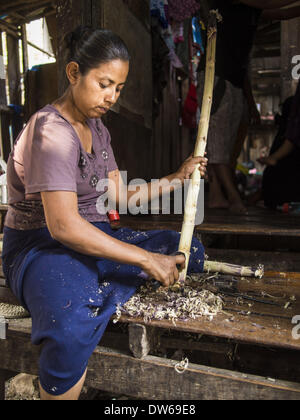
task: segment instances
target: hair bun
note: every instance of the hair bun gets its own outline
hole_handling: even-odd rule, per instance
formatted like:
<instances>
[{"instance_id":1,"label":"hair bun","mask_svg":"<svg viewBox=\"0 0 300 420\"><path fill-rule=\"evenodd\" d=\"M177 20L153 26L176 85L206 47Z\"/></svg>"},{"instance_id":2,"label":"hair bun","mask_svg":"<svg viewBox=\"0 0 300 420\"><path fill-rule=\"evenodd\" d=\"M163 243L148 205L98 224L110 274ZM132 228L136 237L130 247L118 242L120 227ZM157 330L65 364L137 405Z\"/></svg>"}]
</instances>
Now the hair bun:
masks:
<instances>
[{"instance_id":1,"label":"hair bun","mask_svg":"<svg viewBox=\"0 0 300 420\"><path fill-rule=\"evenodd\" d=\"M65 46L68 51L69 49L69 54L71 58L75 56L78 49L85 41L90 35L93 31L92 27L82 25L78 27L73 31L69 33L65 36Z\"/></svg>"}]
</instances>

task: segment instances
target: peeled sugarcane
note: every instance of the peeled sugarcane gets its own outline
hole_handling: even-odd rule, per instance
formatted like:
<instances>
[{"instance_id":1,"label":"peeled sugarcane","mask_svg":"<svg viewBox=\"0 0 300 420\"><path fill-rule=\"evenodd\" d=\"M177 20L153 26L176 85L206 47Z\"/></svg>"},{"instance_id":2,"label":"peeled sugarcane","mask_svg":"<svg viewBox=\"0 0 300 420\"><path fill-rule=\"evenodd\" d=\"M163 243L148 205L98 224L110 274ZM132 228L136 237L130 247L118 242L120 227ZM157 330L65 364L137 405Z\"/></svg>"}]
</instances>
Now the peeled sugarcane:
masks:
<instances>
[{"instance_id":1,"label":"peeled sugarcane","mask_svg":"<svg viewBox=\"0 0 300 420\"><path fill-rule=\"evenodd\" d=\"M194 157L204 157L206 148L213 96L215 73L216 47L217 33L217 20L221 21L221 18L217 11L211 11L208 27L208 37L207 50L205 80L204 93L202 105L201 116L198 131L197 139L194 152ZM189 263L192 240L194 232L196 214L197 210L197 205L201 183L201 175L199 170L199 166L198 164L192 176L188 191L186 203L179 247L179 252L184 253L186 260L185 269L180 274L180 282L184 282L186 279L188 265Z\"/></svg>"},{"instance_id":2,"label":"peeled sugarcane","mask_svg":"<svg viewBox=\"0 0 300 420\"><path fill-rule=\"evenodd\" d=\"M264 275L264 266L260 265L257 267L251 267L235 265L227 263L218 262L210 261L204 261L204 272L213 273L227 274L236 276L247 277L251 277L262 278Z\"/></svg>"}]
</instances>

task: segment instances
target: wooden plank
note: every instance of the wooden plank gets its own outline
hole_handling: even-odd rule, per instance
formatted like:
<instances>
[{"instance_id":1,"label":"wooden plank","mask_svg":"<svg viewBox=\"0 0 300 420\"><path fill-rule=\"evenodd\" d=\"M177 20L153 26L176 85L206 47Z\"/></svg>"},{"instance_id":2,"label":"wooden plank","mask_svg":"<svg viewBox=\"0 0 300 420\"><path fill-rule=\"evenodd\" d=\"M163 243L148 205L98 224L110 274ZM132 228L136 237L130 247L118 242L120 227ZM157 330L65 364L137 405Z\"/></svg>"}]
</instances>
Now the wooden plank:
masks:
<instances>
[{"instance_id":1,"label":"wooden plank","mask_svg":"<svg viewBox=\"0 0 300 420\"><path fill-rule=\"evenodd\" d=\"M229 400L300 399L300 385L276 380L272 381L259 377L194 364L190 364L183 374L178 374L174 369L177 362L152 356L148 356L143 359L136 359L120 353L112 352L108 349L97 347L90 361L87 377L87 383L92 387L133 396L145 399L172 400L224 400ZM130 377L127 376L130 371Z\"/></svg>"},{"instance_id":2,"label":"wooden plank","mask_svg":"<svg viewBox=\"0 0 300 420\"><path fill-rule=\"evenodd\" d=\"M224 312L210 320L206 318L191 319L187 322L176 321L175 325L167 320L146 322L141 318L134 318L123 315L120 322L143 325L150 327L175 330L232 339L239 342L250 343L282 348L300 350L300 340L295 340L292 335L293 327L292 318L300 314L300 280L292 278L265 278L261 279L235 278L231 276L218 276L207 281L205 287L216 293L224 295ZM2 296L10 302L15 302L15 299L7 288L0 288L0 297ZM196 282L194 287L198 287Z\"/></svg>"},{"instance_id":3,"label":"wooden plank","mask_svg":"<svg viewBox=\"0 0 300 420\"><path fill-rule=\"evenodd\" d=\"M90 359L89 364L86 385L93 388L115 393L122 394L144 399L173 400L214 400L218 399L241 400L300 400L300 384L272 379L272 380L256 376L193 364L189 364L184 374L178 374L175 370L176 361L152 356L148 356L143 359L136 359L126 352L119 352L103 347L97 347ZM38 365L39 347L32 345L28 335L20 333L11 334L8 339L0 343L0 351L2 355L0 362L0 368L34 375L38 375Z\"/></svg>"},{"instance_id":4,"label":"wooden plank","mask_svg":"<svg viewBox=\"0 0 300 420\"><path fill-rule=\"evenodd\" d=\"M154 320L146 324L142 318L133 318L123 315L119 322L140 323L154 327L187 332L231 339L240 342L256 344L289 349L300 350L300 341L293 339L292 334L293 325L290 320L278 319L271 317L263 317L257 314L252 314L249 310L250 314L235 312L217 315L212 321L204 318L200 318L196 320L189 320L188 322L176 321L176 325L167 320L158 321Z\"/></svg>"},{"instance_id":5,"label":"wooden plank","mask_svg":"<svg viewBox=\"0 0 300 420\"><path fill-rule=\"evenodd\" d=\"M134 318L135 322L157 327L233 339L237 341L266 345L283 348L300 349L300 340L295 340L292 335L293 326L292 319L300 313L300 279L288 278L281 278L280 274L275 278L252 279L246 278L234 278L230 276L218 276L207 281L204 287L209 289L218 294L224 293L224 313L218 315L211 321L205 318L200 318L186 322L176 321L176 326L170 321L152 321L147 324L141 319ZM122 316L121 322L134 322L130 317Z\"/></svg>"},{"instance_id":6,"label":"wooden plank","mask_svg":"<svg viewBox=\"0 0 300 420\"><path fill-rule=\"evenodd\" d=\"M300 217L292 216L287 216L276 213L254 214L251 216L229 216L228 212L216 214L215 212L206 212L203 224L196 226L195 231L199 233L225 235L223 234L266 236L297 237L300 235ZM135 230L149 230L156 229L180 231L182 227L182 215L141 215L135 216L121 215L121 226L131 228Z\"/></svg>"}]
</instances>

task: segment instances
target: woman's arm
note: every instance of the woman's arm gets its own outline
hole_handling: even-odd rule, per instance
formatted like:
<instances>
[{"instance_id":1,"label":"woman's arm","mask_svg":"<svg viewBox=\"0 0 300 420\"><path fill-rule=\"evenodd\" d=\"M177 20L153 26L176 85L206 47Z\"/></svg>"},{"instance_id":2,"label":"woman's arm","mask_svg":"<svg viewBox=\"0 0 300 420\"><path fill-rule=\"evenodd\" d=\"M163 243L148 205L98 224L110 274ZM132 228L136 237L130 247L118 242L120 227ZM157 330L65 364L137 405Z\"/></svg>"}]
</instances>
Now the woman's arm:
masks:
<instances>
[{"instance_id":1,"label":"woman's arm","mask_svg":"<svg viewBox=\"0 0 300 420\"><path fill-rule=\"evenodd\" d=\"M119 206L125 205L127 206L131 198L136 194L138 194L141 204L145 204L160 197L164 194L168 194L181 187L186 179L190 179L190 178L196 167L196 166L200 164L199 169L202 177L206 175L207 158L200 158L202 157L193 158L191 155L181 166L178 171L159 180L134 186L134 191L129 190L128 186L124 185L120 172L117 170L109 173L109 197Z\"/></svg>"},{"instance_id":2,"label":"woman's arm","mask_svg":"<svg viewBox=\"0 0 300 420\"><path fill-rule=\"evenodd\" d=\"M42 192L41 194L48 228L52 237L66 246L82 254L102 258L109 259L121 263L132 265L139 267L147 273L151 279L152 278L162 283L163 285L168 286L178 280L179 274L175 264L184 265L184 257L180 256L167 256L148 252L136 246L119 241L101 231L81 217L78 211L77 193L71 192L58 191L56 192Z\"/></svg>"},{"instance_id":3,"label":"woman's arm","mask_svg":"<svg viewBox=\"0 0 300 420\"><path fill-rule=\"evenodd\" d=\"M286 139L280 148L275 152L271 155L267 157L258 159L259 162L268 166L276 166L278 162L288 156L294 151L295 147L292 142L287 139Z\"/></svg>"}]
</instances>

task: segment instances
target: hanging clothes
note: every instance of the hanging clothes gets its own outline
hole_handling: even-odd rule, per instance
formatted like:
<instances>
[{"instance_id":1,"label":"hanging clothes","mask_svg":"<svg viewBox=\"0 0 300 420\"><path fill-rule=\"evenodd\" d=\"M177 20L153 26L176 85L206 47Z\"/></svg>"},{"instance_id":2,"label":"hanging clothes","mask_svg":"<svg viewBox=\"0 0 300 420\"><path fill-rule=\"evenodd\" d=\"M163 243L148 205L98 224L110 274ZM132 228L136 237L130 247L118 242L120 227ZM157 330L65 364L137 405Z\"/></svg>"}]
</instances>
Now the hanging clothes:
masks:
<instances>
[{"instance_id":1,"label":"hanging clothes","mask_svg":"<svg viewBox=\"0 0 300 420\"><path fill-rule=\"evenodd\" d=\"M150 11L151 9L151 16L154 17L158 18L161 25L163 29L168 29L169 25L168 12L168 1L166 0L151 0Z\"/></svg>"}]
</instances>

